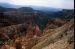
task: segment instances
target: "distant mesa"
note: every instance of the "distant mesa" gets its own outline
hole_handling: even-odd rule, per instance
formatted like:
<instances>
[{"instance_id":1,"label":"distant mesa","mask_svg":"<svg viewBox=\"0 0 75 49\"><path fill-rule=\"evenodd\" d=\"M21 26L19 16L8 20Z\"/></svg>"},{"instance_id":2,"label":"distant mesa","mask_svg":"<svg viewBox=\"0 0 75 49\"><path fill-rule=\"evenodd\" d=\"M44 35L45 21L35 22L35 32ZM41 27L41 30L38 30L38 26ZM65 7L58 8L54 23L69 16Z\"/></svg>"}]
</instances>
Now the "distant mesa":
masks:
<instances>
[{"instance_id":1,"label":"distant mesa","mask_svg":"<svg viewBox=\"0 0 75 49\"><path fill-rule=\"evenodd\" d=\"M18 9L18 10L23 12L24 11L30 12L34 10L32 9L41 11L46 12L44 11L50 12L48 11L53 12L60 11L62 9L57 8L47 7L35 6L25 6L15 5L8 3L0 3L0 6L6 8L14 8Z\"/></svg>"},{"instance_id":2,"label":"distant mesa","mask_svg":"<svg viewBox=\"0 0 75 49\"><path fill-rule=\"evenodd\" d=\"M30 7L22 7L18 9L18 11L23 12L30 12L35 11Z\"/></svg>"}]
</instances>

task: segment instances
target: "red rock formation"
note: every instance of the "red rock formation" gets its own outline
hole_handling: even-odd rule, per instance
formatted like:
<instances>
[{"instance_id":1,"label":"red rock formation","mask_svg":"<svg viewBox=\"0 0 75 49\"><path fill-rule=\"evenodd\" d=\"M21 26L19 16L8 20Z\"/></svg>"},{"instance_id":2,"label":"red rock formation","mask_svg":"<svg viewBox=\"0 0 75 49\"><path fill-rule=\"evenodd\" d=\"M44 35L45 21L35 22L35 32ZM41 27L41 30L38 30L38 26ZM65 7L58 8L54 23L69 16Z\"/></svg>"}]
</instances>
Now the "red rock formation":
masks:
<instances>
[{"instance_id":1,"label":"red rock formation","mask_svg":"<svg viewBox=\"0 0 75 49\"><path fill-rule=\"evenodd\" d=\"M34 35L41 36L42 35L41 30L40 30L38 25L36 25L35 27L34 25L34 30L32 31L36 34Z\"/></svg>"},{"instance_id":2,"label":"red rock formation","mask_svg":"<svg viewBox=\"0 0 75 49\"><path fill-rule=\"evenodd\" d=\"M54 29L60 27L66 23L66 20L58 18L52 20L51 21L50 19L47 25L46 26L47 29Z\"/></svg>"},{"instance_id":3,"label":"red rock formation","mask_svg":"<svg viewBox=\"0 0 75 49\"><path fill-rule=\"evenodd\" d=\"M27 30L27 34L26 37L31 38L37 36L41 36L42 33L41 32L38 26L38 25L33 26L31 25L30 25Z\"/></svg>"},{"instance_id":4,"label":"red rock formation","mask_svg":"<svg viewBox=\"0 0 75 49\"><path fill-rule=\"evenodd\" d=\"M59 27L60 27L66 23L66 20L58 18L54 18L56 19L49 20L48 25L47 23L45 30L44 28L44 32L49 32L47 31L51 32L55 29Z\"/></svg>"},{"instance_id":5,"label":"red rock formation","mask_svg":"<svg viewBox=\"0 0 75 49\"><path fill-rule=\"evenodd\" d=\"M9 39L8 35L4 33L0 33L0 40L7 41Z\"/></svg>"}]
</instances>

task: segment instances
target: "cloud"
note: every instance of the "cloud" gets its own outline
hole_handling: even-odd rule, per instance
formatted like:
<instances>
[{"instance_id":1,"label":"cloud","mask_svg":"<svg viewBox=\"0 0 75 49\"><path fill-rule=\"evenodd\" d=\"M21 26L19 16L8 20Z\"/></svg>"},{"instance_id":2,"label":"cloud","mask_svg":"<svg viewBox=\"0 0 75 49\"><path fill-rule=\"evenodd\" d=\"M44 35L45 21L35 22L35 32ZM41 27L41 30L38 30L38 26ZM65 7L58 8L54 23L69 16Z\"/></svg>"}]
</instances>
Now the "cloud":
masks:
<instances>
[{"instance_id":1,"label":"cloud","mask_svg":"<svg viewBox=\"0 0 75 49\"><path fill-rule=\"evenodd\" d=\"M60 8L73 9L74 7L74 0L6 0L6 2L7 2L18 5L28 5L41 6L53 7ZM5 0L0 0L3 2L5 2Z\"/></svg>"},{"instance_id":2,"label":"cloud","mask_svg":"<svg viewBox=\"0 0 75 49\"><path fill-rule=\"evenodd\" d=\"M0 3L8 2L10 0L0 0Z\"/></svg>"}]
</instances>

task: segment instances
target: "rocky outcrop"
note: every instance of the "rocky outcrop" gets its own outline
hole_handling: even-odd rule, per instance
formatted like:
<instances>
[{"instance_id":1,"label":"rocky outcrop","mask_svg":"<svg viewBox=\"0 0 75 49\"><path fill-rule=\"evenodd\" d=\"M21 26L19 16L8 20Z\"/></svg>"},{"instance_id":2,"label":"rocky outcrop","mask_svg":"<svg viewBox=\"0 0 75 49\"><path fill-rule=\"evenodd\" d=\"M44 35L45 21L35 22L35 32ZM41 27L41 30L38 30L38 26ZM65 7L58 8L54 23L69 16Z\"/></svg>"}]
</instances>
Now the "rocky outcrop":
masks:
<instances>
[{"instance_id":1,"label":"rocky outcrop","mask_svg":"<svg viewBox=\"0 0 75 49\"><path fill-rule=\"evenodd\" d=\"M2 48L0 49L4 48L2 49L7 48L9 47L14 49L20 47L22 49L52 49L50 48L57 49L55 48L60 49L61 47L61 49L65 48L64 49L70 48L74 48L72 47L73 43L73 34L74 30L73 29L74 25L73 21L74 22L73 18L72 20L66 23L60 27L59 27L55 29L51 32L52 31L47 31L49 32L43 35L42 36L39 28L37 25L32 26L30 22L29 26L28 24L20 24L16 26L17 25L14 25L2 28L1 30L0 28L0 33L8 33L8 31L13 31L11 32L16 33L23 31L23 30L21 29L26 27L27 29L26 33L27 31L26 37L25 35L23 36L17 36L17 39L16 37L14 41L13 39L6 42L5 43L7 44L3 44L6 46L2 46ZM3 29L5 32L2 32ZM15 32L13 32L14 29ZM17 35L19 34L15 34ZM19 44L16 44L17 43Z\"/></svg>"},{"instance_id":2,"label":"rocky outcrop","mask_svg":"<svg viewBox=\"0 0 75 49\"><path fill-rule=\"evenodd\" d=\"M45 35L45 36L41 37L41 39L39 40L39 43L34 46L34 45L32 49L42 49L43 47L48 46L50 44L55 42L63 37L66 31L68 31L69 28L71 28L72 25L75 24L73 23L75 21L71 20L71 21L63 25L62 27L58 28L57 29L56 28L54 32L52 32L52 34L50 33L47 34L47 35ZM60 49L60 47L62 47L62 46L58 47ZM70 38L71 36L67 38ZM63 45L63 48L65 45ZM70 35L70 34L69 34ZM65 42L65 41L64 42ZM66 41L67 42L67 41ZM66 44L66 43L65 44Z\"/></svg>"}]
</instances>

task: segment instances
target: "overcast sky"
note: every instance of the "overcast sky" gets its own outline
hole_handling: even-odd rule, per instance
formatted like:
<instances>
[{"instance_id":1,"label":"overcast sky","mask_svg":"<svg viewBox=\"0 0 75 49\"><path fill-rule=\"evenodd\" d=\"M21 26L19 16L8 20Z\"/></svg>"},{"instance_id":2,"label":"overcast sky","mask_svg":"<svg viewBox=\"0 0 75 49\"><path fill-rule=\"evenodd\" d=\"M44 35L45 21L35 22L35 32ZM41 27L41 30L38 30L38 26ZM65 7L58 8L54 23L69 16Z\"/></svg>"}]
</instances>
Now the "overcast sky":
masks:
<instances>
[{"instance_id":1,"label":"overcast sky","mask_svg":"<svg viewBox=\"0 0 75 49\"><path fill-rule=\"evenodd\" d=\"M9 3L17 5L27 5L40 6L52 7L59 8L69 9L73 9L74 7L74 0L0 0L0 3L3 3L1 2L5 3Z\"/></svg>"}]
</instances>

